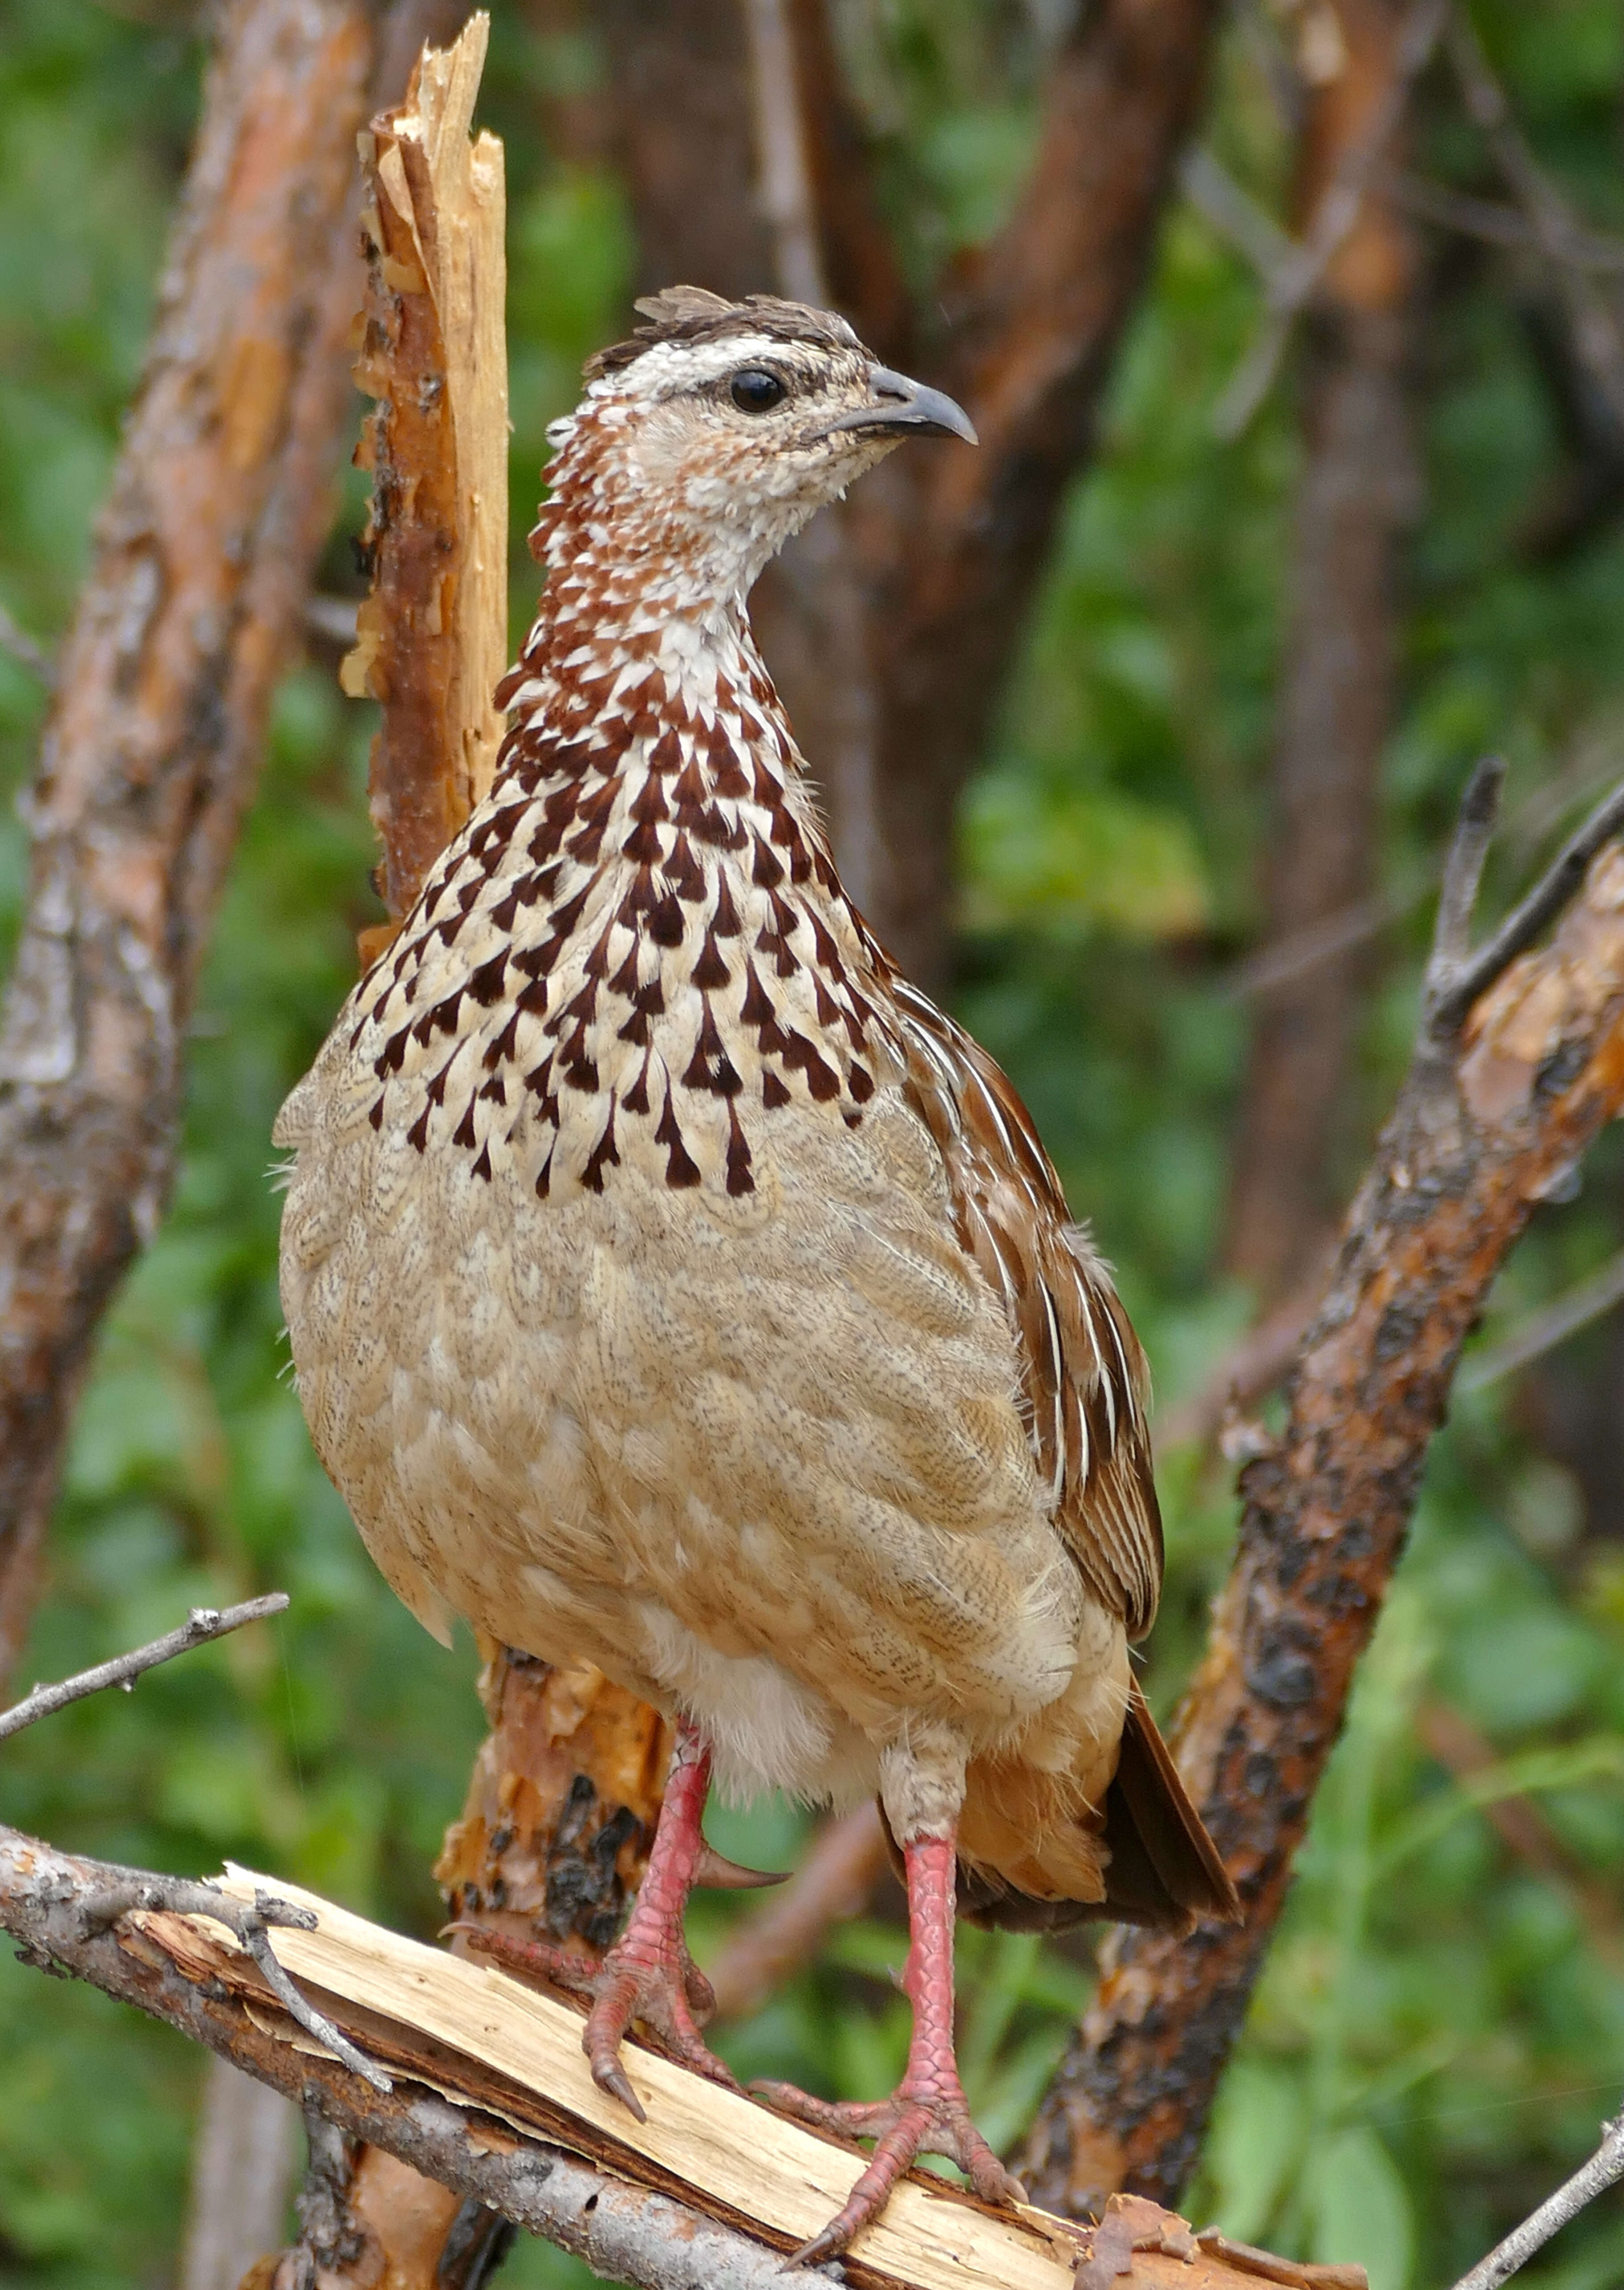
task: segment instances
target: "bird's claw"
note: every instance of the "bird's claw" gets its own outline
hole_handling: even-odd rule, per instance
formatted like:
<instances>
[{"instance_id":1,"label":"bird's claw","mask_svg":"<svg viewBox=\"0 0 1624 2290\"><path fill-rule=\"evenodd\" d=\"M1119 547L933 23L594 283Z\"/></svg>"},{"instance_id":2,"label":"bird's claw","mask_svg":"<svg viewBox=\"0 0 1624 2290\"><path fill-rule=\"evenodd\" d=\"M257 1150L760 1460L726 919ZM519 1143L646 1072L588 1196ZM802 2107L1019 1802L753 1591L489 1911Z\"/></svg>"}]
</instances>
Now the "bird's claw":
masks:
<instances>
[{"instance_id":1,"label":"bird's claw","mask_svg":"<svg viewBox=\"0 0 1624 2290\"><path fill-rule=\"evenodd\" d=\"M707 2047L700 2030L715 2009L715 1992L680 1941L656 1952L639 1949L629 1934L606 1958L597 1981L582 2041L596 2083L643 2120L644 2116L620 2062L619 2051L635 2020L654 2034L668 2054L712 2081L737 2092L740 2087L730 2070Z\"/></svg>"},{"instance_id":2,"label":"bird's claw","mask_svg":"<svg viewBox=\"0 0 1624 2290\"><path fill-rule=\"evenodd\" d=\"M715 2010L715 1992L679 1938L653 1947L628 1931L599 1965L548 1942L528 1939L460 1920L445 1929L461 1934L470 1949L523 1975L540 1978L590 2002L582 2040L596 2084L642 2121L645 2115L618 2054L635 2020L652 2031L665 2052L709 2079L738 2091L737 2080L704 2043L700 2030Z\"/></svg>"},{"instance_id":3,"label":"bird's claw","mask_svg":"<svg viewBox=\"0 0 1624 2290\"><path fill-rule=\"evenodd\" d=\"M873 2138L876 2142L872 2156L840 2212L822 2231L790 2254L786 2268L811 2267L845 2251L856 2235L879 2214L899 2179L925 2153L945 2156L959 2166L981 2199L996 2205L1026 2201L1025 2190L996 2157L972 2122L963 2092L935 2078L916 2083L910 2076L887 2100L871 2104L824 2101L782 2083L754 2081L749 2090L774 2109L821 2131L852 2139Z\"/></svg>"}]
</instances>

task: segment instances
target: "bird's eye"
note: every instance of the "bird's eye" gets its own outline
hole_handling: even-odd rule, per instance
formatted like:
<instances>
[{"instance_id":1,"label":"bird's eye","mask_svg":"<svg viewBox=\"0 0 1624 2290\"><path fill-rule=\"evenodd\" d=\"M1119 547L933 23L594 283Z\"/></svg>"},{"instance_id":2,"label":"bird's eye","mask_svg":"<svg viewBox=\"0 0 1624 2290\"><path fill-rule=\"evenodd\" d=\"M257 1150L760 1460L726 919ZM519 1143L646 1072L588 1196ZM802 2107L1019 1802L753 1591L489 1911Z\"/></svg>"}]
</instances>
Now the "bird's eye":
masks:
<instances>
[{"instance_id":1,"label":"bird's eye","mask_svg":"<svg viewBox=\"0 0 1624 2290\"><path fill-rule=\"evenodd\" d=\"M785 386L776 375L764 369L748 368L740 371L732 379L731 394L733 402L740 410L749 413L762 413L777 405L786 396Z\"/></svg>"}]
</instances>

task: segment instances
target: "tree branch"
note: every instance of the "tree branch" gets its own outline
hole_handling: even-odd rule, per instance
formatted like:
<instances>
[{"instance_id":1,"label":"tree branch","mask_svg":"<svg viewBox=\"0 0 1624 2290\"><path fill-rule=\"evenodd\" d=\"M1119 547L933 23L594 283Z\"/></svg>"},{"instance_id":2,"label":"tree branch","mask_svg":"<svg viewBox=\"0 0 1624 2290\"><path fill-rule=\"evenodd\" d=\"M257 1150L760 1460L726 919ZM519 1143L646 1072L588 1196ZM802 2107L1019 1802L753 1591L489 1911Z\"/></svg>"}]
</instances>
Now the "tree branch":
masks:
<instances>
[{"instance_id":1,"label":"tree branch","mask_svg":"<svg viewBox=\"0 0 1624 2290\"><path fill-rule=\"evenodd\" d=\"M1330 242L1321 219L1333 215L1341 235L1317 270L1312 322L1299 342L1298 406L1302 447L1285 589L1290 608L1273 725L1267 893L1269 936L1288 945L1317 934L1317 961L1276 968L1253 1020L1231 1167L1224 1261L1267 1302L1302 1281L1336 1205L1329 1172L1346 1107L1349 1053L1368 968L1369 933L1345 925L1372 901L1380 762L1390 728L1397 643L1395 564L1401 535L1417 500L1408 385L1415 255L1412 230L1389 203L1367 190L1372 150L1400 133L1416 38L1414 11L1400 0L1340 0L1340 67L1307 93L1298 150L1297 196L1316 256Z\"/></svg>"},{"instance_id":2,"label":"tree branch","mask_svg":"<svg viewBox=\"0 0 1624 2290\"><path fill-rule=\"evenodd\" d=\"M1579 256L1588 239L1568 203L1536 158L1485 56L1465 7L1457 2L1449 19L1447 44L1452 63L1469 115L1482 131L1508 186L1524 212L1535 244L1555 267L1556 284L1569 314L1575 353L1618 422L1624 425L1624 339L1613 312Z\"/></svg>"},{"instance_id":3,"label":"tree branch","mask_svg":"<svg viewBox=\"0 0 1624 2290\"><path fill-rule=\"evenodd\" d=\"M330 517L330 475L348 403L341 348L354 299L348 190L372 40L359 0L236 0L224 11L198 137L159 293L158 320L60 675L27 816L33 847L29 901L0 1033L0 1676L20 1647L64 1438L98 1322L122 1275L162 1215L172 1174L187 1020L222 877L258 765L267 709Z\"/></svg>"},{"instance_id":4,"label":"tree branch","mask_svg":"<svg viewBox=\"0 0 1624 2290\"><path fill-rule=\"evenodd\" d=\"M1388 170L1380 176L1380 188L1396 204L1420 220L1491 244L1522 251L1534 249L1549 253L1521 207L1483 198L1404 170ZM1573 225L1555 259L1582 270L1615 275L1624 273L1624 241L1588 228Z\"/></svg>"},{"instance_id":5,"label":"tree branch","mask_svg":"<svg viewBox=\"0 0 1624 2290\"><path fill-rule=\"evenodd\" d=\"M364 140L366 296L356 382L376 400L356 460L374 476L364 548L372 577L340 677L349 696L377 698L382 711L368 771L372 817L383 844L382 890L390 921L363 934L363 958L374 959L412 904L439 853L489 787L504 725L491 698L507 664L507 360L503 323L505 187L502 144L487 132L469 141L472 118L489 36L489 15L477 11L450 49L422 48L403 102L374 116Z\"/></svg>"},{"instance_id":6,"label":"tree branch","mask_svg":"<svg viewBox=\"0 0 1624 2290\"><path fill-rule=\"evenodd\" d=\"M193 1608L184 1624L156 1641L53 1685L36 1685L24 1700L0 1714L0 1742L89 1694L116 1686L129 1692L139 1676L194 1648L228 1634L251 1622L285 1612L290 1602L286 1594L276 1591L222 1610Z\"/></svg>"},{"instance_id":7,"label":"tree branch","mask_svg":"<svg viewBox=\"0 0 1624 2290\"><path fill-rule=\"evenodd\" d=\"M751 79L761 208L771 232L779 292L790 299L821 308L828 296L803 127L802 112L787 0L742 0L751 61Z\"/></svg>"},{"instance_id":8,"label":"tree branch","mask_svg":"<svg viewBox=\"0 0 1624 2290\"><path fill-rule=\"evenodd\" d=\"M10 613L0 605L0 649L28 671L48 692L54 692L56 682L56 666L46 648L20 627Z\"/></svg>"},{"instance_id":9,"label":"tree branch","mask_svg":"<svg viewBox=\"0 0 1624 2290\"><path fill-rule=\"evenodd\" d=\"M339 2062L301 2051L273 2031L263 2006L251 2006L220 1979L189 1979L168 1951L138 1934L85 1930L80 1910L104 1888L105 1868L0 1827L0 1925L21 1942L24 1960L75 1975L165 2022L276 2088L344 2136L377 2145L423 2174L571 2250L604 2275L650 2290L780 2290L781 2254L648 2187L628 2184L506 2126L468 2097L441 2097L442 2064L423 2062L423 2076L382 2093ZM203 1912L213 1918L220 1902L212 1897Z\"/></svg>"},{"instance_id":10,"label":"tree branch","mask_svg":"<svg viewBox=\"0 0 1624 2290\"><path fill-rule=\"evenodd\" d=\"M1612 844L1600 851L1548 948L1500 974L1446 1049L1424 1015L1409 1077L1345 1225L1340 1255L1290 1386L1286 1429L1240 1476L1244 1507L1236 1565L1216 1609L1210 1648L1184 1702L1175 1734L1180 1766L1247 1904L1244 1926L1172 1942L1140 1934L1113 1934L1103 1950L1101 1986L1041 2109L1027 2162L1036 2198L1075 2214L1114 2183L1165 2199L1183 2182L1286 1891L1291 1864L1405 1533L1431 1437L1443 1419L1459 1354L1498 1269L1532 1212L1624 1102L1624 853ZM1455 887L1442 931L1445 949L1459 942L1492 774L1478 776L1448 872Z\"/></svg>"},{"instance_id":11,"label":"tree branch","mask_svg":"<svg viewBox=\"0 0 1624 2290\"><path fill-rule=\"evenodd\" d=\"M599 2091L580 2051L578 2015L554 1999L386 1932L308 1894L298 1897L311 1928L290 1934L285 1945L302 1977L319 1983L334 2015L391 2062L392 2088L380 2092L296 2038L276 2012L252 1964L219 1937L222 1914L268 1882L238 1870L180 1913L136 1911L114 1933L100 1909L130 1878L0 1828L0 1926L20 1939L27 1961L72 1974L160 2017L300 2102L312 2124L314 2178L306 2193L300 2251L325 2278L377 2281L385 2251L384 2201L411 2194L414 2182L367 2157L390 2158L462 2199L438 2205L436 2222L495 2212L576 2252L604 2274L653 2290L765 2290L781 2280L782 2256L858 2176L866 2159L853 2146L819 2136L640 2047L632 2062L649 2115L641 2125ZM1198 2246L1186 2223L1145 2203L1116 2204L1093 2235L1031 2210L989 2209L927 2173L911 2174L842 2268L814 2272L868 2290L1052 2290L1125 2278L1126 2290L1183 2290ZM1260 2269L1304 2290L1365 2290L1360 2269L1298 2270L1263 2254L1220 2252L1202 2243L1204 2290L1251 2290Z\"/></svg>"},{"instance_id":12,"label":"tree branch","mask_svg":"<svg viewBox=\"0 0 1624 2290\"><path fill-rule=\"evenodd\" d=\"M1449 20L1449 0L1416 0L1396 46L1392 81L1357 141L1348 148L1289 259L1278 264L1266 279L1268 305L1264 324L1213 408L1212 427L1220 437L1232 440L1243 432L1270 388L1296 319L1308 305L1357 222L1367 195L1401 122L1414 83L1430 60Z\"/></svg>"},{"instance_id":13,"label":"tree branch","mask_svg":"<svg viewBox=\"0 0 1624 2290\"><path fill-rule=\"evenodd\" d=\"M1459 2281L1454 2290L1497 2290L1593 2199L1624 2179L1624 2114L1604 2126L1604 2137L1594 2156L1509 2236Z\"/></svg>"}]
</instances>

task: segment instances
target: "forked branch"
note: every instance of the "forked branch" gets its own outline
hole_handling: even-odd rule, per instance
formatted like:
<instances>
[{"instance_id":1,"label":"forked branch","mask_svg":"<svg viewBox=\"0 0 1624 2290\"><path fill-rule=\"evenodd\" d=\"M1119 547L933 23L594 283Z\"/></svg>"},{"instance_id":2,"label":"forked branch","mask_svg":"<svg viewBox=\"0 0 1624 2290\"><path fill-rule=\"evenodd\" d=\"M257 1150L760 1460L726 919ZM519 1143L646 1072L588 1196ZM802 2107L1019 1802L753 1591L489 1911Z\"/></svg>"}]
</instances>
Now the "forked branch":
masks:
<instances>
[{"instance_id":1,"label":"forked branch","mask_svg":"<svg viewBox=\"0 0 1624 2290\"><path fill-rule=\"evenodd\" d=\"M1542 877L1476 953L1470 952L1470 928L1484 865L1495 827L1505 771L1503 761L1492 757L1479 765L1468 788L1446 867L1425 989L1426 1023L1436 1039L1456 1032L1470 1009L1572 902L1596 853L1624 829L1624 784L1612 790L1572 836Z\"/></svg>"}]
</instances>

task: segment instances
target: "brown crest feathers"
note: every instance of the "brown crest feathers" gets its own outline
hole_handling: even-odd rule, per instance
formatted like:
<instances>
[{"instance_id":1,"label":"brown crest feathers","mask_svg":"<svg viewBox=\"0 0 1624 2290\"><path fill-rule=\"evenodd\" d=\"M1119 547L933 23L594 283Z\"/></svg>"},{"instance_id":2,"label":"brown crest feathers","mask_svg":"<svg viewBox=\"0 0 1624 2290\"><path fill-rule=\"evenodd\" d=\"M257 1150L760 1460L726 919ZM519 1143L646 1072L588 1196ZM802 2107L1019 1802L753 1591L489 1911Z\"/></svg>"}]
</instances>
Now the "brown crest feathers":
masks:
<instances>
[{"instance_id":1,"label":"brown crest feathers","mask_svg":"<svg viewBox=\"0 0 1624 2290\"><path fill-rule=\"evenodd\" d=\"M746 334L847 348L862 347L849 323L836 314L771 295L753 294L735 303L700 287L679 284L637 300L633 306L651 322L634 330L630 339L596 352L583 367L588 380L622 371L651 348L664 342L708 342Z\"/></svg>"}]
</instances>

